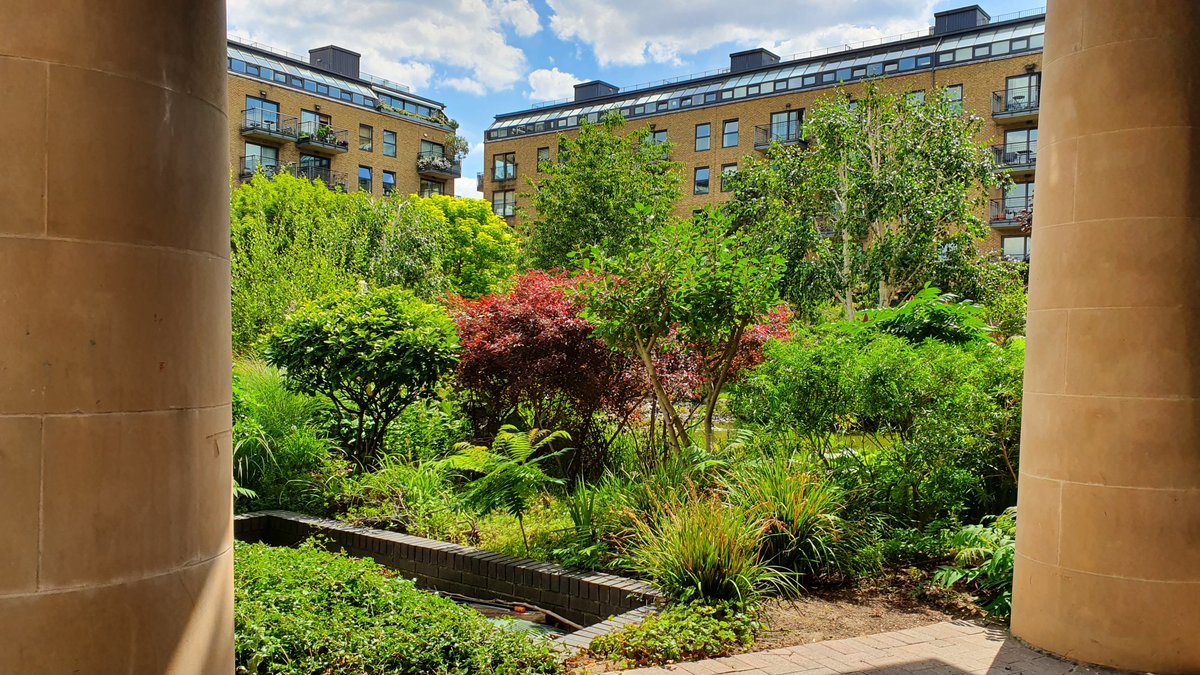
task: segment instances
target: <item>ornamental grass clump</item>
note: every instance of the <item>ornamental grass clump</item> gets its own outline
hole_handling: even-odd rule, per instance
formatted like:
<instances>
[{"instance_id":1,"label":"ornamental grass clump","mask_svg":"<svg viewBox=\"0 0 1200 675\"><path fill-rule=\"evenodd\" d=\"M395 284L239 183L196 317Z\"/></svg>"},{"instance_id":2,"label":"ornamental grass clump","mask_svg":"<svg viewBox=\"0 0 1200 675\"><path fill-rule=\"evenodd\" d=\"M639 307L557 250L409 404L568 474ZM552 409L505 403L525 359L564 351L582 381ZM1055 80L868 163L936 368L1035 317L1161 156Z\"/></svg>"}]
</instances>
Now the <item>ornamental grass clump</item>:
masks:
<instances>
[{"instance_id":1,"label":"ornamental grass clump","mask_svg":"<svg viewBox=\"0 0 1200 675\"><path fill-rule=\"evenodd\" d=\"M651 522L634 520L634 544L627 560L631 567L667 596L684 602L695 601L709 602L734 601L752 603L770 591L789 584L787 577L764 563L760 556L760 526L743 506L726 504L717 495L704 495L690 492L664 504Z\"/></svg>"}]
</instances>

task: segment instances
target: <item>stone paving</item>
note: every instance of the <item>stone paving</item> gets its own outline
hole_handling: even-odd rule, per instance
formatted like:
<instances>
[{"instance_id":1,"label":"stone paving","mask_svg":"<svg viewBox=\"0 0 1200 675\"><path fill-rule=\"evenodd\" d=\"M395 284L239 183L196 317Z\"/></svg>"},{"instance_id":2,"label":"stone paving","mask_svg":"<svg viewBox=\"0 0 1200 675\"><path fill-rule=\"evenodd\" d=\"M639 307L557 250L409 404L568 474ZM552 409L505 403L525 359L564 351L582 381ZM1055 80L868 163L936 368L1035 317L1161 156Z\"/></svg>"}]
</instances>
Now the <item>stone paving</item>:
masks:
<instances>
[{"instance_id":1,"label":"stone paving","mask_svg":"<svg viewBox=\"0 0 1200 675\"><path fill-rule=\"evenodd\" d=\"M856 638L827 641L696 662L624 671L628 675L832 675L844 673L947 675L979 674L1016 675L1033 675L1096 674L1117 675L1117 671L1079 665L1048 656L1023 645L1003 629L991 628L967 621L954 621Z\"/></svg>"}]
</instances>

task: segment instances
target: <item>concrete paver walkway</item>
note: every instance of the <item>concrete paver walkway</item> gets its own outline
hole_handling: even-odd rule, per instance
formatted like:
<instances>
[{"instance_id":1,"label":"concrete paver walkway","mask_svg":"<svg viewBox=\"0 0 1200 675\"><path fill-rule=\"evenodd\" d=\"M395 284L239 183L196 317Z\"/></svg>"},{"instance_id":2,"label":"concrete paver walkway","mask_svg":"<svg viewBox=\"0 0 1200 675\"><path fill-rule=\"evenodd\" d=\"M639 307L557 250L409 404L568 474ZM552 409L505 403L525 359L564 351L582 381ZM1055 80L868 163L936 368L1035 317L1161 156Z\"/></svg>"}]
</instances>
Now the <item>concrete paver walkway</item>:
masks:
<instances>
[{"instance_id":1,"label":"concrete paver walkway","mask_svg":"<svg viewBox=\"0 0 1200 675\"><path fill-rule=\"evenodd\" d=\"M949 675L977 674L1022 675L1106 674L1115 675L1117 671L1079 665L1048 656L1024 646L1003 629L989 628L968 621L953 621L857 638L827 641L703 661L625 671L629 675L831 675L842 673Z\"/></svg>"}]
</instances>

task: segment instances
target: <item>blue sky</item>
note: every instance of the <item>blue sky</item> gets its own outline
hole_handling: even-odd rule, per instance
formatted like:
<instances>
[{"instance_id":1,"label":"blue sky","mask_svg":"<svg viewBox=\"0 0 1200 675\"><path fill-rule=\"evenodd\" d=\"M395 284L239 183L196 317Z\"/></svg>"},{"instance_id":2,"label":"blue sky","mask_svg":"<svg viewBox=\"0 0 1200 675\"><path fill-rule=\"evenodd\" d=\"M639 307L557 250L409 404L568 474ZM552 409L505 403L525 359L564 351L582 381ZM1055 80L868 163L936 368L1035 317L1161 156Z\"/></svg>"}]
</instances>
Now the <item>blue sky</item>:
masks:
<instances>
[{"instance_id":1,"label":"blue sky","mask_svg":"<svg viewBox=\"0 0 1200 675\"><path fill-rule=\"evenodd\" d=\"M355 0L228 0L229 33L303 55L309 48L332 43L362 53L362 70L409 85L418 94L447 103L447 113L460 122L460 132L473 144L455 191L459 196L475 196L475 174L483 168L482 134L495 114L528 108L536 102L571 96L574 82L601 79L620 87L726 67L729 52L764 46L784 57L813 49L927 30L935 12L972 3L952 0L759 0L750 4L726 0ZM1038 7L1038 0L985 0L979 3L992 17Z\"/></svg>"}]
</instances>

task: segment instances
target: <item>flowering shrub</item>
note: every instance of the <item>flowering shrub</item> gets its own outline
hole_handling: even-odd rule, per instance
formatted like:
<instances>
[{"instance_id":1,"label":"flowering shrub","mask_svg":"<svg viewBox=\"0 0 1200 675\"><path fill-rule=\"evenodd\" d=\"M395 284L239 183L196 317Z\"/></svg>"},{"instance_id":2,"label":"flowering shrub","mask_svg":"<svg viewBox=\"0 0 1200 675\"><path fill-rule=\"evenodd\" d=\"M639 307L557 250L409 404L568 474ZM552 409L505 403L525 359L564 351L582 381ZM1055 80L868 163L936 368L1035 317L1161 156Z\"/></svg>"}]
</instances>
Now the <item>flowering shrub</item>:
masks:
<instances>
[{"instance_id":1,"label":"flowering shrub","mask_svg":"<svg viewBox=\"0 0 1200 675\"><path fill-rule=\"evenodd\" d=\"M601 432L602 416L609 415L620 422L629 420L643 396L638 373L630 360L611 351L594 333L593 325L579 315L582 307L577 295L565 292L579 284L579 277L535 271L518 278L510 293L489 295L475 300L457 300L453 309L463 352L458 369L459 383L469 392L468 409L481 435L495 435L500 425L522 415L525 426L568 431L576 450L568 456L569 474L591 473L602 468L607 444Z\"/></svg>"}]
</instances>

